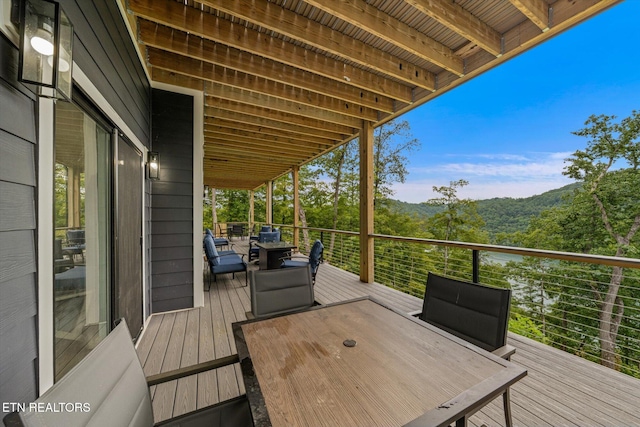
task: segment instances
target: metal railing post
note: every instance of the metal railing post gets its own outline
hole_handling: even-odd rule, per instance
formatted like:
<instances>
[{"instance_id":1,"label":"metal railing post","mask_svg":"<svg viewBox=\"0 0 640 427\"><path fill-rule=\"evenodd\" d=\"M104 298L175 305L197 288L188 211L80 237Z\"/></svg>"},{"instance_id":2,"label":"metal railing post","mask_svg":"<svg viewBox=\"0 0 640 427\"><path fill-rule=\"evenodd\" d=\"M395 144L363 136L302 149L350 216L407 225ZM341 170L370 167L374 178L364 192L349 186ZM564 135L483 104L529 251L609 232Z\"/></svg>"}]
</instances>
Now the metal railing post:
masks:
<instances>
[{"instance_id":1,"label":"metal railing post","mask_svg":"<svg viewBox=\"0 0 640 427\"><path fill-rule=\"evenodd\" d=\"M472 253L472 281L475 283L479 283L479 275L480 261L479 250L473 248Z\"/></svg>"}]
</instances>

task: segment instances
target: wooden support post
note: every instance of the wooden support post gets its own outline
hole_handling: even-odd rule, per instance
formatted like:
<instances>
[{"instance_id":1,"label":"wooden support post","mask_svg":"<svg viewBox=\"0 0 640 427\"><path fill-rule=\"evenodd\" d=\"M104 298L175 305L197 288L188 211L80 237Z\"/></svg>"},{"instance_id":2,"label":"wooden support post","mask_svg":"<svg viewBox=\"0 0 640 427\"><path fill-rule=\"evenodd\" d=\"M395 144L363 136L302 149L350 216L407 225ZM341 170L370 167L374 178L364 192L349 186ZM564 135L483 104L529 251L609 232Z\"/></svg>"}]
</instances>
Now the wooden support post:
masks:
<instances>
[{"instance_id":1,"label":"wooden support post","mask_svg":"<svg viewBox=\"0 0 640 427\"><path fill-rule=\"evenodd\" d=\"M299 166L295 165L292 169L293 195L293 243L295 246L299 246L299 232L298 228L299 224L299 216L300 212L299 207Z\"/></svg>"},{"instance_id":2,"label":"wooden support post","mask_svg":"<svg viewBox=\"0 0 640 427\"><path fill-rule=\"evenodd\" d=\"M273 181L266 181L266 210L265 219L267 224L270 225L273 223Z\"/></svg>"},{"instance_id":3,"label":"wooden support post","mask_svg":"<svg viewBox=\"0 0 640 427\"><path fill-rule=\"evenodd\" d=\"M211 200L212 220L212 227L216 227L218 222L217 218L216 199L216 191L215 187L210 189L211 193ZM215 234L216 230L214 230Z\"/></svg>"},{"instance_id":4,"label":"wooden support post","mask_svg":"<svg viewBox=\"0 0 640 427\"><path fill-rule=\"evenodd\" d=\"M371 235L374 229L374 214L373 203L374 199L373 188L374 171L373 158L373 125L371 122L363 121L362 127L359 138L360 194L360 281L371 284L374 280L374 241Z\"/></svg>"},{"instance_id":5,"label":"wooden support post","mask_svg":"<svg viewBox=\"0 0 640 427\"><path fill-rule=\"evenodd\" d=\"M249 206L248 225L248 229L249 235L251 235L253 230L254 222L254 192L253 190L249 190Z\"/></svg>"}]
</instances>

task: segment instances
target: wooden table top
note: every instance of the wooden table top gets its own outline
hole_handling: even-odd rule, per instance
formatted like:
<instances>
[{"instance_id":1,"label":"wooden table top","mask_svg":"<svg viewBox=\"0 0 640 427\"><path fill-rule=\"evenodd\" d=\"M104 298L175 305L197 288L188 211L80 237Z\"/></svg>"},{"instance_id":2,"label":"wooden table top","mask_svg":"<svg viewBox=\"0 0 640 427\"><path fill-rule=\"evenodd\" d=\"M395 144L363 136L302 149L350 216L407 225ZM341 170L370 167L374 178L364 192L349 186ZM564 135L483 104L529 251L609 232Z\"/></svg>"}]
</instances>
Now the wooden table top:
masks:
<instances>
[{"instance_id":1,"label":"wooden table top","mask_svg":"<svg viewBox=\"0 0 640 427\"><path fill-rule=\"evenodd\" d=\"M257 420L255 425L298 426L400 426L426 414L429 421L455 419L477 404L476 397L468 398L470 388L481 394L493 393L496 397L509 384L526 375L526 371L424 323L395 312L368 298L265 320L235 324L234 329L241 361L247 357L247 351L259 384L258 388L268 412L267 423ZM247 391L250 401L256 390L248 384ZM356 346L348 347L343 344L345 340L356 340ZM243 364L243 376L247 369Z\"/></svg>"}]
</instances>

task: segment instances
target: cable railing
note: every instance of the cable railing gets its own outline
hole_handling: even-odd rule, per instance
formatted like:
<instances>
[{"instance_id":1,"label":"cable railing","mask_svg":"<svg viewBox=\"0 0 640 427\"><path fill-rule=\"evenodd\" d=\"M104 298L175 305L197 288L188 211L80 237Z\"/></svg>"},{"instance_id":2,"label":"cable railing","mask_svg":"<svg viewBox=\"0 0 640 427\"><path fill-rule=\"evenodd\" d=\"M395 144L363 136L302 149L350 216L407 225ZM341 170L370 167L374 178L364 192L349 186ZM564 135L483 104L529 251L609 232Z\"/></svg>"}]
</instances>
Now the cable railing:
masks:
<instances>
[{"instance_id":1,"label":"cable railing","mask_svg":"<svg viewBox=\"0 0 640 427\"><path fill-rule=\"evenodd\" d=\"M454 242L374 234L374 273L376 282L418 297L423 298L428 272L432 272L463 280L512 289L512 314L510 329L515 332L640 378L640 259L581 254L459 242ZM306 254L315 239L320 239L325 247L324 260L334 266L359 274L359 233L299 226L299 249ZM603 306L610 288L617 288L617 295L611 304L611 317L603 316ZM293 228L289 225L280 224L284 239L293 240ZM612 340L604 332L614 332L614 345L610 349L602 347L602 340ZM622 270L618 281L615 276L614 270Z\"/></svg>"}]
</instances>

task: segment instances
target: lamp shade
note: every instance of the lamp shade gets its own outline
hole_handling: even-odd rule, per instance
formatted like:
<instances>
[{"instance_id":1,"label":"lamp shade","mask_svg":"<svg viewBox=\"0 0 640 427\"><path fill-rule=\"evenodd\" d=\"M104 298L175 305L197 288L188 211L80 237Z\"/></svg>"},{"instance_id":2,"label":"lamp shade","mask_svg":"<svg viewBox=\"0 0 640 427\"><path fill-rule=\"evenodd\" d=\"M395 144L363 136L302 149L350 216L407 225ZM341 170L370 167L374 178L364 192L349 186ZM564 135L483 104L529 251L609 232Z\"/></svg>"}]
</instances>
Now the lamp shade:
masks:
<instances>
[{"instance_id":1,"label":"lamp shade","mask_svg":"<svg viewBox=\"0 0 640 427\"><path fill-rule=\"evenodd\" d=\"M149 151L148 156L148 175L149 179L154 180L159 180L160 172L160 167L159 156L158 152Z\"/></svg>"},{"instance_id":2,"label":"lamp shade","mask_svg":"<svg viewBox=\"0 0 640 427\"><path fill-rule=\"evenodd\" d=\"M20 47L19 78L21 82L36 86L38 95L45 96L71 98L72 83L72 57L73 27L67 16L57 2L46 0L25 0L20 3Z\"/></svg>"}]
</instances>

